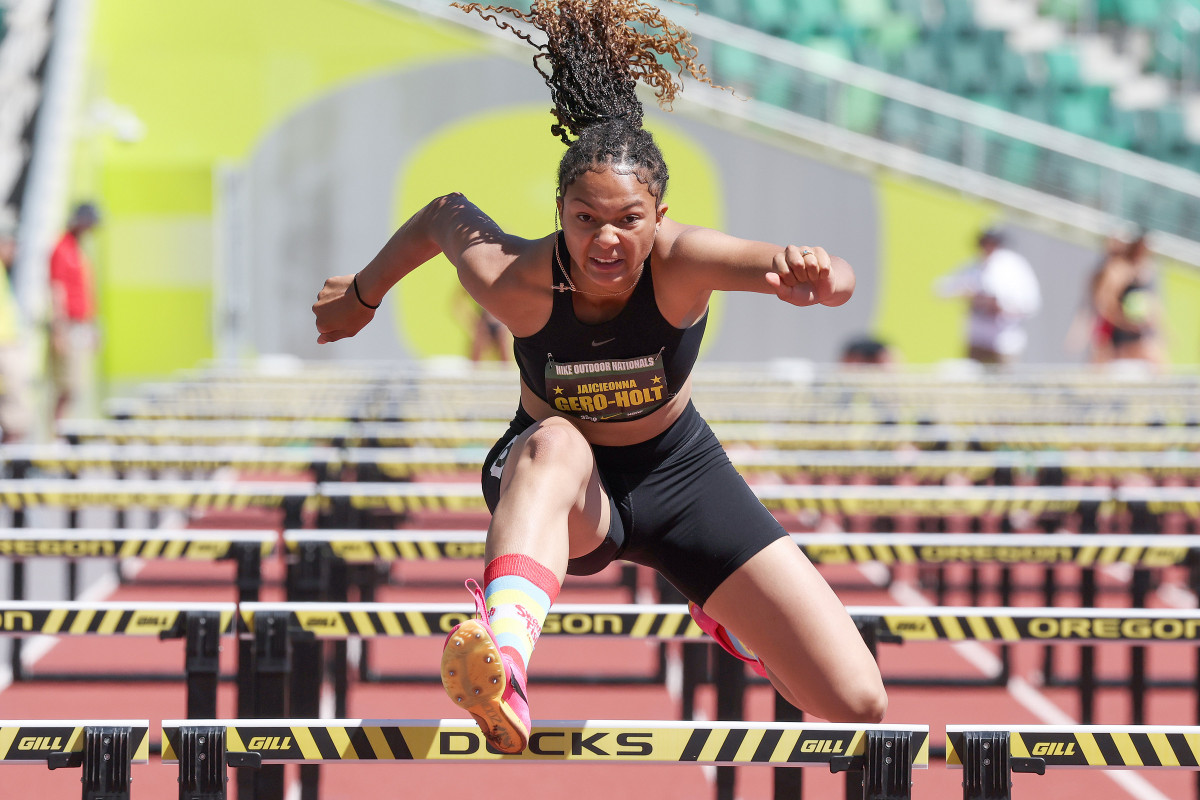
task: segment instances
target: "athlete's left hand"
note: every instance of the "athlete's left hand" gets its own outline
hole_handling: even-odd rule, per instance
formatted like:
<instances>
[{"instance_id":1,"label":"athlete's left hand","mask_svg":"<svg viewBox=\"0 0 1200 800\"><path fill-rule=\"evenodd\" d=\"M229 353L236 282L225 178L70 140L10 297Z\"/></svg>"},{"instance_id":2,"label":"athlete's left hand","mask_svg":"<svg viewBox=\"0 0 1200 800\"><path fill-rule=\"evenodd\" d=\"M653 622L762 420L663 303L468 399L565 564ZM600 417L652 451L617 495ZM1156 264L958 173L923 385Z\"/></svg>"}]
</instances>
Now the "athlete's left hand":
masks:
<instances>
[{"instance_id":1,"label":"athlete's left hand","mask_svg":"<svg viewBox=\"0 0 1200 800\"><path fill-rule=\"evenodd\" d=\"M834 275L832 259L823 247L815 246L802 246L790 245L773 258L771 271L766 274L766 279L781 300L799 306L807 306L823 303L834 297L836 290L833 279Z\"/></svg>"}]
</instances>

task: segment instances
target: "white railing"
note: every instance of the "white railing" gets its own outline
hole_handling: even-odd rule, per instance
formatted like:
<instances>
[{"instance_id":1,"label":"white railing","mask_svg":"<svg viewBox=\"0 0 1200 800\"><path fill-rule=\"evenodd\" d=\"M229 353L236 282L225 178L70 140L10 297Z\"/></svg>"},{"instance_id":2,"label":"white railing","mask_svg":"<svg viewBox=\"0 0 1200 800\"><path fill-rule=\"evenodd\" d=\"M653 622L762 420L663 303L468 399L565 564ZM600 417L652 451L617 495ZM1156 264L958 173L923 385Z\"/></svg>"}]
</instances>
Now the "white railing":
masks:
<instances>
[{"instance_id":1,"label":"white railing","mask_svg":"<svg viewBox=\"0 0 1200 800\"><path fill-rule=\"evenodd\" d=\"M763 134L809 141L835 151L954 187L1051 221L1103 236L1137 225L1154 231L1154 248L1161 254L1200 268L1200 173L1179 167L917 83L672 3L658 2L665 14L689 30L715 80L721 82L721 49L753 65L739 95L756 93L768 78L788 83L783 103L771 103L709 90L685 92L675 104L675 111L719 110L739 124L748 123ZM446 0L383 0L390 5L400 6L492 35L497 48L528 59L529 46L491 24L451 7ZM854 103L866 111L847 121L845 108Z\"/></svg>"}]
</instances>

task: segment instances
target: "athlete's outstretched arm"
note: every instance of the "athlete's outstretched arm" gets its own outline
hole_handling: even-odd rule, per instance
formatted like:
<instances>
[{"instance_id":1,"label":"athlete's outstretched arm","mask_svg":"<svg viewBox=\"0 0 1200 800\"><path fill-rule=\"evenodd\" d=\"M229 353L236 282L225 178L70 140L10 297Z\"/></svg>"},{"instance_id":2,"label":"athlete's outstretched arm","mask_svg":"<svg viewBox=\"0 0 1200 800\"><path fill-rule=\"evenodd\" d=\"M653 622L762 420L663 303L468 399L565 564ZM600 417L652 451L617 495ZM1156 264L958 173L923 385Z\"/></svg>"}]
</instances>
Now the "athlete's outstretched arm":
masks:
<instances>
[{"instance_id":1,"label":"athlete's outstretched arm","mask_svg":"<svg viewBox=\"0 0 1200 800\"><path fill-rule=\"evenodd\" d=\"M819 305L842 306L852 295L856 284L853 269L844 259L831 255L821 246L778 245L735 237L712 229L679 225L670 250L670 261L680 263L682 274L693 276L706 290L745 291L776 294L781 300L800 306Z\"/></svg>"},{"instance_id":2,"label":"athlete's outstretched arm","mask_svg":"<svg viewBox=\"0 0 1200 800\"><path fill-rule=\"evenodd\" d=\"M330 342L355 335L374 318L374 309L391 288L413 270L440 253L444 253L458 271L461 283L474 295L477 287L491 284L524 247L525 241L505 234L495 222L460 193L452 193L433 200L401 225L375 257L357 274L330 277L325 282L313 307L320 343Z\"/></svg>"}]
</instances>

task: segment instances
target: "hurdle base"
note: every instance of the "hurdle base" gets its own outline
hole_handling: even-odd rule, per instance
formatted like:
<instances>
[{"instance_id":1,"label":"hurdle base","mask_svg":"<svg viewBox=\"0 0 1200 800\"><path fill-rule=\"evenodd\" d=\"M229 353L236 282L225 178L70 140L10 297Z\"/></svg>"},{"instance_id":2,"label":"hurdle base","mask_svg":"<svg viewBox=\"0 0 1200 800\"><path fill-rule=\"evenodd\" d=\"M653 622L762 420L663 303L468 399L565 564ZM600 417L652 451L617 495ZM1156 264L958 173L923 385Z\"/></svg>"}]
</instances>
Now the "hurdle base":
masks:
<instances>
[{"instance_id":1,"label":"hurdle base","mask_svg":"<svg viewBox=\"0 0 1200 800\"><path fill-rule=\"evenodd\" d=\"M47 758L47 766L50 770L82 767L82 800L130 800L130 795L133 751L132 732L128 727L85 727L83 739L83 750L54 753Z\"/></svg>"}]
</instances>

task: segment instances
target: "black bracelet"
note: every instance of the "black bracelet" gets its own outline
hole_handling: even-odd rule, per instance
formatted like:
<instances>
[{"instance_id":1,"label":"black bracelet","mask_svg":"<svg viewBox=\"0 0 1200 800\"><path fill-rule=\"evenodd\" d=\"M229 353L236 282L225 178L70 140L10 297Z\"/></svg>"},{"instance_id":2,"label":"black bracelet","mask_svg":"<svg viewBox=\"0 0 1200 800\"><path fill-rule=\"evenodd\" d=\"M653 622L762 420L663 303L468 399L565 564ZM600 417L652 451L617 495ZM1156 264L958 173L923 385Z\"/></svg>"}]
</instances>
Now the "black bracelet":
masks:
<instances>
[{"instance_id":1,"label":"black bracelet","mask_svg":"<svg viewBox=\"0 0 1200 800\"><path fill-rule=\"evenodd\" d=\"M358 301L364 306L370 309L374 310L378 308L379 304L372 305L366 302L362 297L357 284L357 275L356 273L352 280L352 284Z\"/></svg>"}]
</instances>

